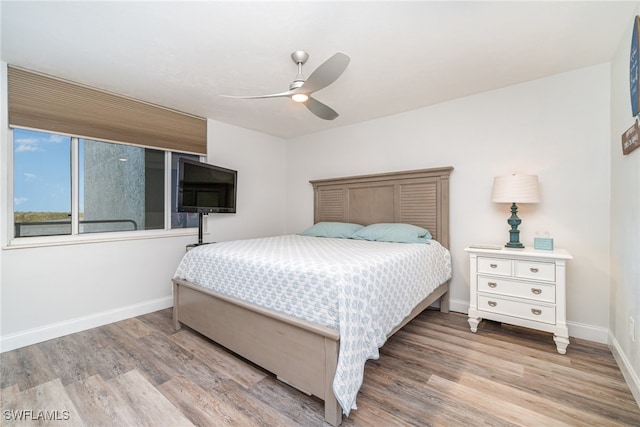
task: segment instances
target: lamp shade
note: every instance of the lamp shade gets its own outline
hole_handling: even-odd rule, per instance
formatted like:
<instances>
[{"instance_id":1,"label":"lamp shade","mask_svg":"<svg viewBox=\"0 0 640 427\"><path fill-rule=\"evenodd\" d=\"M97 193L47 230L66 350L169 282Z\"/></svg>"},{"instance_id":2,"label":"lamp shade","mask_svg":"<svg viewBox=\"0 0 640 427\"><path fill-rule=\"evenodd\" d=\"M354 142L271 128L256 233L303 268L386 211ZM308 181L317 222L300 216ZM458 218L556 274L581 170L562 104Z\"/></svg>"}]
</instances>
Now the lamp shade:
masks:
<instances>
[{"instance_id":1,"label":"lamp shade","mask_svg":"<svg viewBox=\"0 0 640 427\"><path fill-rule=\"evenodd\" d=\"M538 176L534 175L517 175L512 175L495 177L494 180L492 194L492 202L501 203L538 203L540 199L539 191Z\"/></svg>"}]
</instances>

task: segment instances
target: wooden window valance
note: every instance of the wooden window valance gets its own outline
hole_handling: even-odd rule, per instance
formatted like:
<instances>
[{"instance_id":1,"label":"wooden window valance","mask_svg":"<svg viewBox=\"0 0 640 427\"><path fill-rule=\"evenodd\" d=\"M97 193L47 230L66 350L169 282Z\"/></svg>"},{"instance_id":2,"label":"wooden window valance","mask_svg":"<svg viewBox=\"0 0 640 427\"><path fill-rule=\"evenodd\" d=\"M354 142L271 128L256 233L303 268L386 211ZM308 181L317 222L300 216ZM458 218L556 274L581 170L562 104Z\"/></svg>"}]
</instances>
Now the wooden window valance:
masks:
<instances>
[{"instance_id":1,"label":"wooden window valance","mask_svg":"<svg viewBox=\"0 0 640 427\"><path fill-rule=\"evenodd\" d=\"M137 145L174 151L206 155L206 119L190 115L97 89L15 67L8 66L8 105L10 126L42 130L95 139L133 144Z\"/></svg>"}]
</instances>

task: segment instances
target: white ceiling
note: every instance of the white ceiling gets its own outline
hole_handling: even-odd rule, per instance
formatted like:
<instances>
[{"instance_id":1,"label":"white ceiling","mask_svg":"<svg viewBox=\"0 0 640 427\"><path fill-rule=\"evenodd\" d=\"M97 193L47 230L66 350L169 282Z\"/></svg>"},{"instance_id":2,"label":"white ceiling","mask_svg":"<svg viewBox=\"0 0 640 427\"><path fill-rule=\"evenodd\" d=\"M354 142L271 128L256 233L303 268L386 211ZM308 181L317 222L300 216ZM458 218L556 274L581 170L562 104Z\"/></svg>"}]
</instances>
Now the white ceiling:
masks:
<instances>
[{"instance_id":1,"label":"white ceiling","mask_svg":"<svg viewBox=\"0 0 640 427\"><path fill-rule=\"evenodd\" d=\"M94 2L44 1L1 1L1 57L2 61L201 116L285 138L289 138L390 115L497 88L609 61L630 24L638 2L591 1L585 2L496 2L480 1L366 2L310 2L122 1ZM248 100L227 99L218 95L256 95L286 91L297 70L289 55L295 50L306 50L311 57L302 70L306 76L338 50L347 53L352 61L343 75L333 84L313 95L341 114L335 121L321 120L287 98Z\"/></svg>"}]
</instances>

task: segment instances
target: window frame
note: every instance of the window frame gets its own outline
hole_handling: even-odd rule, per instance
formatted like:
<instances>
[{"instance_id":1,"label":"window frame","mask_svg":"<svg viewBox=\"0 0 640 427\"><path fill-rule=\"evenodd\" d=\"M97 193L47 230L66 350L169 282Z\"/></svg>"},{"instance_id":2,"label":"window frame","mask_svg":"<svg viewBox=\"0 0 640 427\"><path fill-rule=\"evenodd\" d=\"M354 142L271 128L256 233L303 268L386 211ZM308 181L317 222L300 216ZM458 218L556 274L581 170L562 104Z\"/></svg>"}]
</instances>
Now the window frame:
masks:
<instances>
[{"instance_id":1,"label":"window frame","mask_svg":"<svg viewBox=\"0 0 640 427\"><path fill-rule=\"evenodd\" d=\"M78 140L83 137L75 135L64 134L41 129L25 128L19 127L23 129L68 136L72 138L71 147L71 221L71 234L67 235L15 237L14 214L14 127L4 127L6 146L3 151L6 155L3 162L6 170L6 198L2 209L6 212L2 245L4 249L42 247L133 240L176 237L198 235L198 227L194 227L171 229L171 153L192 154L197 155L201 161L205 161L201 154L195 153L179 152L156 148L164 152L164 229L126 231L91 233L79 233L79 159ZM118 141L102 141L104 142L126 145L139 146ZM206 233L206 220L203 226ZM101 141L95 138L91 140Z\"/></svg>"}]
</instances>

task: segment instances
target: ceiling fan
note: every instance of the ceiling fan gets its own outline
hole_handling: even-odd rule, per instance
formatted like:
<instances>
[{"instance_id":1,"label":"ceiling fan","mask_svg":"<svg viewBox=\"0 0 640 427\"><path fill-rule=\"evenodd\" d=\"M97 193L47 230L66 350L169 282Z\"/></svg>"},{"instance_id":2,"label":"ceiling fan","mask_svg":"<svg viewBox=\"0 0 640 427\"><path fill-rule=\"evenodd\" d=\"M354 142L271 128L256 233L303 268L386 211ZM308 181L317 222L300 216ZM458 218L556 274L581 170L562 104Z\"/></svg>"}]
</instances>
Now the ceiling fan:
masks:
<instances>
[{"instance_id":1,"label":"ceiling fan","mask_svg":"<svg viewBox=\"0 0 640 427\"><path fill-rule=\"evenodd\" d=\"M286 92L265 95L249 96L242 96L220 95L228 98L245 99L254 99L284 97L290 97L294 102L302 103L314 114L320 118L327 120L333 120L340 115L333 109L312 97L311 94L332 84L343 73L350 61L350 57L344 53L338 52L328 59L313 71L309 77L305 79L302 73L302 65L309 59L309 54L304 51L294 51L291 55L292 60L298 65L298 73Z\"/></svg>"}]
</instances>

